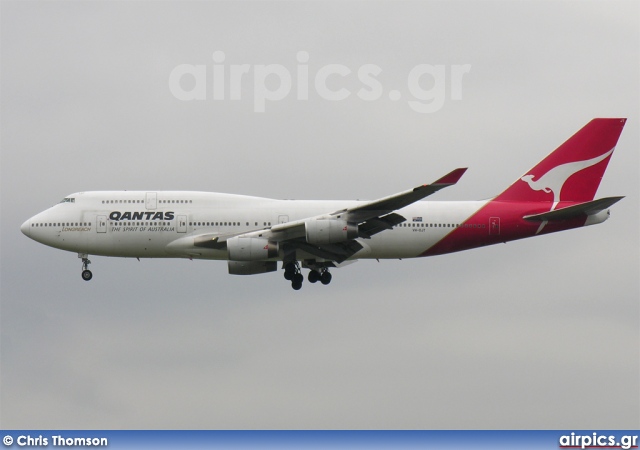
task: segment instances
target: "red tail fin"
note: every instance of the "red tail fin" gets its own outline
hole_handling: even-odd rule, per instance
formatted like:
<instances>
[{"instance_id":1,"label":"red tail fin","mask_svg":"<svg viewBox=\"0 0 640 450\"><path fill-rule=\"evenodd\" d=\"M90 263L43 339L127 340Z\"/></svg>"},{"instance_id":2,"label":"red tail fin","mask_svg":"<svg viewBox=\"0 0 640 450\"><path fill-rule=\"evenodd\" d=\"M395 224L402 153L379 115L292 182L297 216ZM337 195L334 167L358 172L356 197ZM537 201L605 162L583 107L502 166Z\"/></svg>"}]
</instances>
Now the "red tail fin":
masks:
<instances>
[{"instance_id":1,"label":"red tail fin","mask_svg":"<svg viewBox=\"0 0 640 450\"><path fill-rule=\"evenodd\" d=\"M498 196L495 200L500 201L531 201L554 202L566 201L585 202L593 199L619 137L627 119L615 118L610 119L594 119L585 126Z\"/></svg>"}]
</instances>

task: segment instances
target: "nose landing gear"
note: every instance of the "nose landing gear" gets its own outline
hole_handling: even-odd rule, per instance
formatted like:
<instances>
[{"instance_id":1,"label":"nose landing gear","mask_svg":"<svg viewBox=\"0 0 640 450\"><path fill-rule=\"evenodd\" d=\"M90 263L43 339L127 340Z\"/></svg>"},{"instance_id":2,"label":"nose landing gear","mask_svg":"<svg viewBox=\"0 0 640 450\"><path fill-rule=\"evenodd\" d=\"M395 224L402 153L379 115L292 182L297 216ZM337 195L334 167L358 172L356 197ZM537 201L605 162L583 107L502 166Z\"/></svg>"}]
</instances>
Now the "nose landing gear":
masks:
<instances>
[{"instance_id":1,"label":"nose landing gear","mask_svg":"<svg viewBox=\"0 0 640 450\"><path fill-rule=\"evenodd\" d=\"M78 257L83 259L82 260L82 271L81 276L84 281L88 281L92 279L92 272L88 269L88 265L92 262L88 259L88 254L79 254Z\"/></svg>"}]
</instances>

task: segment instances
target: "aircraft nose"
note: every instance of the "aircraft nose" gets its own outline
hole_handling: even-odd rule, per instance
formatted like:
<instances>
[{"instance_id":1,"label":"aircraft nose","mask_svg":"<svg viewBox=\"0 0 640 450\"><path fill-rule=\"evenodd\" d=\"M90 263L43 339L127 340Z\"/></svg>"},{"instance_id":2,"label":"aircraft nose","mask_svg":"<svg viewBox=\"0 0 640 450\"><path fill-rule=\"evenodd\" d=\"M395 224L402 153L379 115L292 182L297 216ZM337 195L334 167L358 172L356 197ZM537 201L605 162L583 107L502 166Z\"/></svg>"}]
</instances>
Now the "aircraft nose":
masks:
<instances>
[{"instance_id":1,"label":"aircraft nose","mask_svg":"<svg viewBox=\"0 0 640 450\"><path fill-rule=\"evenodd\" d=\"M30 237L30 219L29 219L22 224L20 228L22 233L28 237Z\"/></svg>"}]
</instances>

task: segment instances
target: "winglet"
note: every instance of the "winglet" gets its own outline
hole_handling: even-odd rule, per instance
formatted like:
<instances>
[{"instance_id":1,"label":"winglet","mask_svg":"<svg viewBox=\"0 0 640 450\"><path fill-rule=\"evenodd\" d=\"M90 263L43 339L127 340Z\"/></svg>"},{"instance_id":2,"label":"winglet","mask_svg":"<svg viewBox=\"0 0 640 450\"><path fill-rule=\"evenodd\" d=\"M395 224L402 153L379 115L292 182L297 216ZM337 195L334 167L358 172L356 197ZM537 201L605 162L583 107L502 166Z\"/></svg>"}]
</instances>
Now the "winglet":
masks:
<instances>
[{"instance_id":1,"label":"winglet","mask_svg":"<svg viewBox=\"0 0 640 450\"><path fill-rule=\"evenodd\" d=\"M436 181L431 185L451 185L456 184L465 172L466 172L467 168L458 168L445 175Z\"/></svg>"}]
</instances>

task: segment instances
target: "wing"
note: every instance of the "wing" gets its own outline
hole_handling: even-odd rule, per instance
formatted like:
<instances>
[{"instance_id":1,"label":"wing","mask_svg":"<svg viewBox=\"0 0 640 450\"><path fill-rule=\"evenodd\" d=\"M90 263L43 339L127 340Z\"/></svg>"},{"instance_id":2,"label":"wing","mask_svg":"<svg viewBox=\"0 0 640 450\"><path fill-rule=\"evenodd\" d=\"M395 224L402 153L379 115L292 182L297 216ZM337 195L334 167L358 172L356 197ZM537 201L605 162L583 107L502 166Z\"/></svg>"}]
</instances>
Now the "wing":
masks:
<instances>
[{"instance_id":1,"label":"wing","mask_svg":"<svg viewBox=\"0 0 640 450\"><path fill-rule=\"evenodd\" d=\"M403 192L364 204L356 207L335 212L331 214L332 216L345 217L348 222L359 223L375 218L378 218L395 210L401 209L434 193L446 187L456 184L468 168L458 168L431 184L425 184Z\"/></svg>"},{"instance_id":2,"label":"wing","mask_svg":"<svg viewBox=\"0 0 640 450\"><path fill-rule=\"evenodd\" d=\"M431 184L425 184L403 192L335 212L275 225L268 229L259 230L246 233L225 235L207 234L191 237L194 246L203 248L218 249L226 249L228 240L234 238L257 238L278 243L285 255L285 259L295 259L295 250L301 250L320 258L341 263L364 247L355 238L368 239L380 232L391 229L398 224L403 223L407 219L394 211L405 207L430 195L446 187L456 184L467 169L459 167ZM321 221L339 221L346 224L357 225L357 235L334 242L311 243L307 238L307 223L314 220Z\"/></svg>"},{"instance_id":3,"label":"wing","mask_svg":"<svg viewBox=\"0 0 640 450\"><path fill-rule=\"evenodd\" d=\"M459 167L431 184L425 184L403 192L332 213L276 225L269 230L247 233L247 237L259 237L268 239L279 243L286 253L299 249L321 258L341 263L364 247L354 238L341 242L318 244L309 243L306 238L306 224L311 220L327 220L334 219L357 225L357 237L367 239L380 232L390 229L407 220L403 216L394 212L426 197L446 187L456 184L467 169Z\"/></svg>"}]
</instances>

